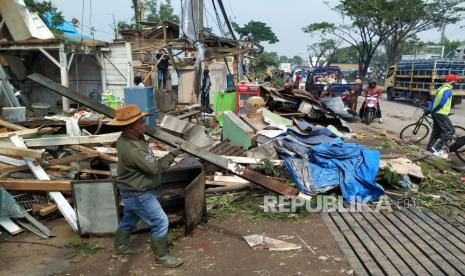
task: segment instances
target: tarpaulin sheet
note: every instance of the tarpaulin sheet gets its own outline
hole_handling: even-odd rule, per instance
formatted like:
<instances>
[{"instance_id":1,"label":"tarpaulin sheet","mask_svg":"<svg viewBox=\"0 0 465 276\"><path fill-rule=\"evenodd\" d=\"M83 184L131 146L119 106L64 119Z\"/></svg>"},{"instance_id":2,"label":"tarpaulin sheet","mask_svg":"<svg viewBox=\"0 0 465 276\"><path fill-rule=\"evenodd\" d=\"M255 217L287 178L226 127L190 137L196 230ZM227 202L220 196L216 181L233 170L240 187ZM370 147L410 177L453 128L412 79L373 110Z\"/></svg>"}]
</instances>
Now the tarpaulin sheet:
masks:
<instances>
[{"instance_id":1,"label":"tarpaulin sheet","mask_svg":"<svg viewBox=\"0 0 465 276\"><path fill-rule=\"evenodd\" d=\"M20 218L24 217L24 215L21 207L16 201L4 188L0 187L0 217Z\"/></svg>"},{"instance_id":2,"label":"tarpaulin sheet","mask_svg":"<svg viewBox=\"0 0 465 276\"><path fill-rule=\"evenodd\" d=\"M374 181L379 169L380 155L379 151L371 150L360 145L349 143L344 143L342 138L336 138L331 143L318 145L309 150L307 154L306 166L302 166L302 162L287 160L285 162L287 168L303 192L311 195L312 194L323 192L335 187L339 186L345 199L350 202L358 201L365 202L375 200L384 193L383 188Z\"/></svg>"}]
</instances>

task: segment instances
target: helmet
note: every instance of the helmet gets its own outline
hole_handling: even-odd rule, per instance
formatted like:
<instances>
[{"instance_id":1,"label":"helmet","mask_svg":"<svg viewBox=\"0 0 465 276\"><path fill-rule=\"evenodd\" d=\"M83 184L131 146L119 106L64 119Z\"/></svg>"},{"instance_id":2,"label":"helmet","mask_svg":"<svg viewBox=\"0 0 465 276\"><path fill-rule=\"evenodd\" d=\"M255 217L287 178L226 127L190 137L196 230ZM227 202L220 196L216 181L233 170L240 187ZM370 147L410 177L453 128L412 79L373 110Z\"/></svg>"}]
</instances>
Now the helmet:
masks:
<instances>
[{"instance_id":1,"label":"helmet","mask_svg":"<svg viewBox=\"0 0 465 276\"><path fill-rule=\"evenodd\" d=\"M356 79L354 82L354 84L362 84L362 80L360 79Z\"/></svg>"},{"instance_id":2,"label":"helmet","mask_svg":"<svg viewBox=\"0 0 465 276\"><path fill-rule=\"evenodd\" d=\"M377 84L377 80L373 79L370 79L369 82L370 86L372 84Z\"/></svg>"},{"instance_id":3,"label":"helmet","mask_svg":"<svg viewBox=\"0 0 465 276\"><path fill-rule=\"evenodd\" d=\"M459 78L458 76L453 74L450 74L446 76L445 80L448 82L454 82L460 80L460 76Z\"/></svg>"}]
</instances>

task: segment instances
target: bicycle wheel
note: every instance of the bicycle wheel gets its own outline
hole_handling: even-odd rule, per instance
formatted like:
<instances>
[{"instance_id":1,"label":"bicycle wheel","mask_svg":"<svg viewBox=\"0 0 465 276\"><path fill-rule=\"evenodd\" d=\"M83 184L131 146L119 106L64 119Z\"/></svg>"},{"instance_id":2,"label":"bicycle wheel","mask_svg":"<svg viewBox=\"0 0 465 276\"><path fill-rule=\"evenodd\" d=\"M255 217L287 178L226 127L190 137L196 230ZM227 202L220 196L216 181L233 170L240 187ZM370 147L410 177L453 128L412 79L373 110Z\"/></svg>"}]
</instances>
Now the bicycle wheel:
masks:
<instances>
[{"instance_id":1,"label":"bicycle wheel","mask_svg":"<svg viewBox=\"0 0 465 276\"><path fill-rule=\"evenodd\" d=\"M454 126L455 131L454 135L452 139L452 144L456 142L460 137L465 137L465 128L460 126ZM463 162L465 162L465 146L462 147L455 151L455 153L459 159Z\"/></svg>"},{"instance_id":2,"label":"bicycle wheel","mask_svg":"<svg viewBox=\"0 0 465 276\"><path fill-rule=\"evenodd\" d=\"M425 139L429 134L430 129L429 128L426 124L422 124L415 123L407 125L404 129L403 128L400 134L400 139L406 142L415 143L419 142Z\"/></svg>"}]
</instances>

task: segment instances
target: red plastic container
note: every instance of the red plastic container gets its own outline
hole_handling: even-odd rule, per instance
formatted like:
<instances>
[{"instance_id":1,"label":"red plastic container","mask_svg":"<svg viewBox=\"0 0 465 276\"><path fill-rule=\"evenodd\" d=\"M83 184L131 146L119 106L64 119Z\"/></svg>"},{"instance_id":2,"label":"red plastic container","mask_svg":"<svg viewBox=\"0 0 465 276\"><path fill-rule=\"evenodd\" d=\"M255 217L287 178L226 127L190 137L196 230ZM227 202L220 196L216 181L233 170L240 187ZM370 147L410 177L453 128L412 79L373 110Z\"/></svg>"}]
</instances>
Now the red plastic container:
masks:
<instances>
[{"instance_id":1,"label":"red plastic container","mask_svg":"<svg viewBox=\"0 0 465 276\"><path fill-rule=\"evenodd\" d=\"M240 116L247 113L247 102L248 98L255 96L260 96L260 85L256 85L245 82L241 82L237 85L236 100L236 114Z\"/></svg>"}]
</instances>

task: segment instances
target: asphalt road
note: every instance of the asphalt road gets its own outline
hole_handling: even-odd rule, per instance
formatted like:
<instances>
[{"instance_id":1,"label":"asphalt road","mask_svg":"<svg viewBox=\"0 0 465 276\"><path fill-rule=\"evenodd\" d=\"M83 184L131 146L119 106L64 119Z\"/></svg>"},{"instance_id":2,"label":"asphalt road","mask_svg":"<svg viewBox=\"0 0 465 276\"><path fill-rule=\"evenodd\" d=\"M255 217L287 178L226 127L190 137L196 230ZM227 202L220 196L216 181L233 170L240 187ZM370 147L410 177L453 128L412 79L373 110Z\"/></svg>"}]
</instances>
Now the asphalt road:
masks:
<instances>
[{"instance_id":1,"label":"asphalt road","mask_svg":"<svg viewBox=\"0 0 465 276\"><path fill-rule=\"evenodd\" d=\"M387 101L384 97L380 101L380 107L382 112L383 118L383 122L380 124L376 122L372 124L373 127L385 129L390 135L398 137L402 129L408 124L416 122L421 116L423 112L422 109L415 106L409 101L403 101L399 100L393 101ZM452 109L453 115L450 117L454 125L457 125L465 127L465 102L460 105ZM363 98L359 96L359 107L361 106L361 102L363 102Z\"/></svg>"}]
</instances>

